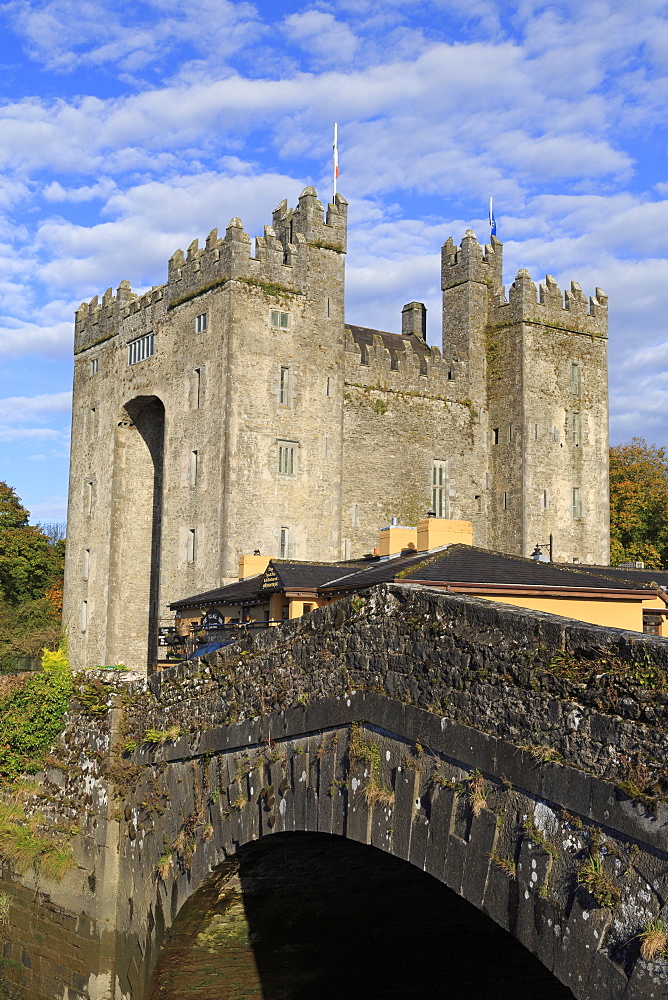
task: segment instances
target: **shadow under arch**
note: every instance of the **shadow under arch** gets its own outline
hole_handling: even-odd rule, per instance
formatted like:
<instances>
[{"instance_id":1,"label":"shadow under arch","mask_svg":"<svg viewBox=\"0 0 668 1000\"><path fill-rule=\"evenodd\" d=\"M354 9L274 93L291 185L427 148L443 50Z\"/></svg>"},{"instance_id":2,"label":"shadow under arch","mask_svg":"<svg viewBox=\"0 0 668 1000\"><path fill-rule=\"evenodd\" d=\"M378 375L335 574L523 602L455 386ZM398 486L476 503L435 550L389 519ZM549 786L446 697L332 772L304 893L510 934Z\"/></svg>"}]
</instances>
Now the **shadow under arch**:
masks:
<instances>
[{"instance_id":1,"label":"shadow under arch","mask_svg":"<svg viewBox=\"0 0 668 1000\"><path fill-rule=\"evenodd\" d=\"M427 1000L432 997L460 1000L489 997L500 1000L573 1000L573 994L518 942L492 920L432 876L380 849L328 833L278 833L240 847L236 857L219 866L186 901L167 935L153 973L147 994L150 1000L308 1000Z\"/></svg>"},{"instance_id":2,"label":"shadow under arch","mask_svg":"<svg viewBox=\"0 0 668 1000\"><path fill-rule=\"evenodd\" d=\"M125 404L119 415L115 434L112 482L111 541L106 663L111 664L123 663L134 668L147 668L157 659L157 628L158 622L165 421L165 405L156 395L136 397Z\"/></svg>"}]
</instances>

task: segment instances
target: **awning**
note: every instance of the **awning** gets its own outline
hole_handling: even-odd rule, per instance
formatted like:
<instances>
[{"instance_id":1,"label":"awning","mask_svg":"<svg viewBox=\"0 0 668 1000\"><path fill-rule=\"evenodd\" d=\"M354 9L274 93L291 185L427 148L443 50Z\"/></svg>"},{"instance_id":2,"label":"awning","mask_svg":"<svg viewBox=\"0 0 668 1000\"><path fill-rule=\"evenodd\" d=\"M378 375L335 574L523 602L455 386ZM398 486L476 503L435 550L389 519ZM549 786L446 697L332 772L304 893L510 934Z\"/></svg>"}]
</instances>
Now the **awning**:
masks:
<instances>
[{"instance_id":1,"label":"awning","mask_svg":"<svg viewBox=\"0 0 668 1000\"><path fill-rule=\"evenodd\" d=\"M192 653L185 657L185 660L194 659L213 652L223 647L234 643L237 640L232 640L224 643L208 643L200 646Z\"/></svg>"}]
</instances>

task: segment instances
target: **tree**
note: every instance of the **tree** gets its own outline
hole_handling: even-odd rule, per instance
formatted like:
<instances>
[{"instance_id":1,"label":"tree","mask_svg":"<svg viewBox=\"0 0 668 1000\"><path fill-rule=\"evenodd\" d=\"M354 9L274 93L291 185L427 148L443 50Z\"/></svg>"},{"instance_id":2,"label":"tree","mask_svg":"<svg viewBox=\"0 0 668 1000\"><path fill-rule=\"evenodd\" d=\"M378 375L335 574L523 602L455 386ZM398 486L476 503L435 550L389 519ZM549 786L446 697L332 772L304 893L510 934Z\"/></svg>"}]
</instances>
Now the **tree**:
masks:
<instances>
[{"instance_id":1,"label":"tree","mask_svg":"<svg viewBox=\"0 0 668 1000\"><path fill-rule=\"evenodd\" d=\"M611 562L642 561L650 568L659 568L668 562L668 459L665 449L647 444L644 438L634 438L628 443L610 448Z\"/></svg>"},{"instance_id":2,"label":"tree","mask_svg":"<svg viewBox=\"0 0 668 1000\"><path fill-rule=\"evenodd\" d=\"M13 605L28 600L35 600L43 597L62 575L63 557L57 546L62 550L62 542L52 546L49 539L40 528L28 524L29 514L14 490L4 482L0 482L0 597Z\"/></svg>"}]
</instances>

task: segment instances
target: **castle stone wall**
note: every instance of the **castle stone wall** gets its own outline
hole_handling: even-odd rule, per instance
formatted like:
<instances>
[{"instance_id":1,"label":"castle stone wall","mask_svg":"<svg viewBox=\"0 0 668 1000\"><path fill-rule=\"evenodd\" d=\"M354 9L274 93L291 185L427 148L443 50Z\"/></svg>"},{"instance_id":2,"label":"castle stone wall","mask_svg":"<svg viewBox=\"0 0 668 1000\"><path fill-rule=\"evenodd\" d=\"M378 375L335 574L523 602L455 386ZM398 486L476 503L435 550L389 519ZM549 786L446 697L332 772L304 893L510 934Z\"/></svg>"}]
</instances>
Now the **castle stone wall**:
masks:
<instances>
[{"instance_id":1,"label":"castle stone wall","mask_svg":"<svg viewBox=\"0 0 668 1000\"><path fill-rule=\"evenodd\" d=\"M155 660L154 632L171 602L236 580L239 557L258 549L265 555L324 561L359 556L375 547L379 531L392 515L415 524L432 503L432 470L437 462L443 477L443 516L472 520L475 543L526 556L553 533L557 558L607 562L607 408L605 342L607 299L598 288L589 306L576 283L563 297L550 277L539 291L522 271L505 298L502 283L502 246L498 240L483 248L468 230L459 249L449 239L442 252L443 350L424 343L424 306L411 302L401 316L403 336L344 325L344 295L347 204L340 195L325 209L308 187L293 210L283 201L254 247L239 218L232 219L222 238L214 229L201 248L196 240L170 258L167 283L138 296L127 282L82 306L76 316L74 402L64 620L79 667L120 662L144 669ZM138 361L131 343L152 336L154 353ZM580 394L573 400L569 372L574 361L581 366ZM566 440L578 406L580 443ZM573 514L573 488L580 489L579 517Z\"/></svg>"}]
</instances>

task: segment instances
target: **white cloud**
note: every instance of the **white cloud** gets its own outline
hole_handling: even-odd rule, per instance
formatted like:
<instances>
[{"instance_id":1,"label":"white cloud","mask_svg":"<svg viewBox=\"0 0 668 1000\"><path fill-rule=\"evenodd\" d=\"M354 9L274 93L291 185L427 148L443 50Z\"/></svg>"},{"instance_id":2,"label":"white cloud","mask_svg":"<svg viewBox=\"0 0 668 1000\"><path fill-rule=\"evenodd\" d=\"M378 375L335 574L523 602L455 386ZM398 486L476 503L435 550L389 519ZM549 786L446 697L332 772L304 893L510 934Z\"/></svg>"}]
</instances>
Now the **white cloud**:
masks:
<instances>
[{"instance_id":1,"label":"white cloud","mask_svg":"<svg viewBox=\"0 0 668 1000\"><path fill-rule=\"evenodd\" d=\"M72 397L72 392L60 392L48 394L41 394L34 396L17 396L0 398L0 421L7 423L16 423L43 418L55 414L69 413L71 409Z\"/></svg>"},{"instance_id":2,"label":"white cloud","mask_svg":"<svg viewBox=\"0 0 668 1000\"><path fill-rule=\"evenodd\" d=\"M302 12L288 15L283 22L286 35L305 49L311 62L327 65L339 65L349 63L355 54L358 44L355 34L347 25L337 20L332 14L312 9Z\"/></svg>"},{"instance_id":3,"label":"white cloud","mask_svg":"<svg viewBox=\"0 0 668 1000\"><path fill-rule=\"evenodd\" d=\"M13 442L25 440L40 439L54 439L60 437L60 432L52 428L17 428L4 426L0 424L0 441L7 442Z\"/></svg>"}]
</instances>

